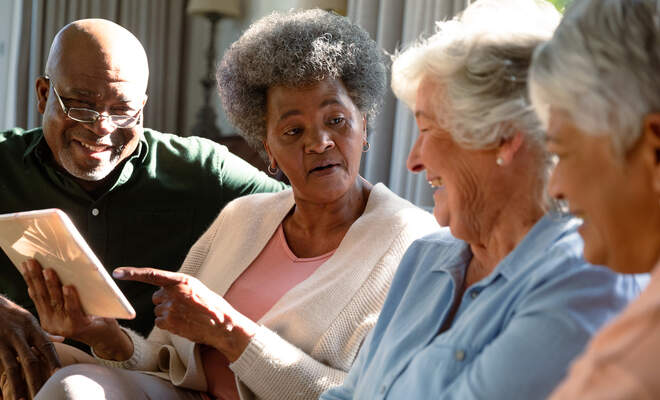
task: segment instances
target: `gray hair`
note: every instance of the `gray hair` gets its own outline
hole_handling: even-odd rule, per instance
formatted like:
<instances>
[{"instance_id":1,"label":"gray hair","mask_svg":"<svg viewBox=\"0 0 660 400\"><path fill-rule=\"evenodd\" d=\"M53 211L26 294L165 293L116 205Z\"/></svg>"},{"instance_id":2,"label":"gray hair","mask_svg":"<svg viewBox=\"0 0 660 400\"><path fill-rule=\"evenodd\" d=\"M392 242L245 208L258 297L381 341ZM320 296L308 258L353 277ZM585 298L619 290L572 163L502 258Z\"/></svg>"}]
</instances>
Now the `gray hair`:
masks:
<instances>
[{"instance_id":1,"label":"gray hair","mask_svg":"<svg viewBox=\"0 0 660 400\"><path fill-rule=\"evenodd\" d=\"M537 45L550 38L562 15L550 4L541 0L481 0L472 4L458 17L450 21L437 22L436 33L426 40L422 40L394 57L392 68L392 86L394 93L413 109L418 86L423 77L428 77L439 83L442 93L437 93L437 103L444 117L437 122L449 133L456 142L467 148L479 149L496 146L504 139L510 138L517 130L532 138L540 149L542 143L543 131L529 100L526 86L528 69L533 51Z\"/></svg>"},{"instance_id":2,"label":"gray hair","mask_svg":"<svg viewBox=\"0 0 660 400\"><path fill-rule=\"evenodd\" d=\"M660 3L656 0L579 0L572 4L551 40L536 50L531 70L530 97L541 119L547 126L550 107L567 112L577 127L589 134L596 135L609 135L614 149L620 156L631 148L641 135L643 118L648 113L660 110L660 80L657 75L660 68Z\"/></svg>"},{"instance_id":3,"label":"gray hair","mask_svg":"<svg viewBox=\"0 0 660 400\"><path fill-rule=\"evenodd\" d=\"M365 31L345 18L333 13L317 9L284 13L275 12L253 23L225 54L217 70L218 87L224 109L229 119L246 141L263 154L262 142L266 136L266 95L269 88L275 86L300 86L326 79L336 79L342 81L356 107L371 121L380 107L386 87L386 72L383 53Z\"/></svg>"}]
</instances>

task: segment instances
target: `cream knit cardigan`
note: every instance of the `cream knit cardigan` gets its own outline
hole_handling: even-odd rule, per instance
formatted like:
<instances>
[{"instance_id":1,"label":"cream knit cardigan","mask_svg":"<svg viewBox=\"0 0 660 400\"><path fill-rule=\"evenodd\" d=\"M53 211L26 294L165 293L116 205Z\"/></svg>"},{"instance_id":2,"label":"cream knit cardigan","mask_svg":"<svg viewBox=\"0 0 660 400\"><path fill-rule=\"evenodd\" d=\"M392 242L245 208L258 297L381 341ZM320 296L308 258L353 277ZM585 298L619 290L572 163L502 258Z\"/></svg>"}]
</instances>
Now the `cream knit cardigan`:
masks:
<instances>
[{"instance_id":1,"label":"cream knit cardigan","mask_svg":"<svg viewBox=\"0 0 660 400\"><path fill-rule=\"evenodd\" d=\"M366 335L375 324L399 261L412 241L439 228L433 216L395 195L383 184L373 186L363 215L353 223L333 255L308 278L290 290L258 321L260 327L241 357L229 366L236 375L241 399L316 399L324 390L342 383ZM180 271L195 276L216 293L224 295L231 285L260 253L294 204L291 189L279 193L257 194L237 199L227 205L212 225L190 250ZM123 362L102 361L107 365L148 372L172 381L175 385L202 391L207 387L198 345L156 327L146 340L133 332L127 331L134 344L134 356Z\"/></svg>"}]
</instances>

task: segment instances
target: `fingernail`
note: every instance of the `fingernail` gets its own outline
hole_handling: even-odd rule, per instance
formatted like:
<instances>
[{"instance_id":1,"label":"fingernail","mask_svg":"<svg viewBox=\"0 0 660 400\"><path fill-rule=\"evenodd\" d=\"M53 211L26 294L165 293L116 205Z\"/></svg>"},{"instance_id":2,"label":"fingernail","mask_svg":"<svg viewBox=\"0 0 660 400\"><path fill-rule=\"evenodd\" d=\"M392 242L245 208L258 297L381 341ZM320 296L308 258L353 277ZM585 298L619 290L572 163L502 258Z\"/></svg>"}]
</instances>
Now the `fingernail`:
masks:
<instances>
[{"instance_id":1,"label":"fingernail","mask_svg":"<svg viewBox=\"0 0 660 400\"><path fill-rule=\"evenodd\" d=\"M120 270L114 270L112 273L113 277L117 279L120 279L124 277L125 275L124 271Z\"/></svg>"}]
</instances>

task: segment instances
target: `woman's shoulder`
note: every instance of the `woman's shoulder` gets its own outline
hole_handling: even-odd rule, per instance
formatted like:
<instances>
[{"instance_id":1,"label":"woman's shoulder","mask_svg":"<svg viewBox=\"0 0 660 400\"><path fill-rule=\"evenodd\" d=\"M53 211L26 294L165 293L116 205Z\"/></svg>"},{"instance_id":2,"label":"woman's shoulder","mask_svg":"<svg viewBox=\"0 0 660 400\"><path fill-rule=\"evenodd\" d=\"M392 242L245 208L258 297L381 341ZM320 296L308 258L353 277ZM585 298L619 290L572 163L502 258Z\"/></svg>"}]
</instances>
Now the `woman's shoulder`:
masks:
<instances>
[{"instance_id":1,"label":"woman's shoulder","mask_svg":"<svg viewBox=\"0 0 660 400\"><path fill-rule=\"evenodd\" d=\"M394 193L382 183L378 183L373 187L363 216L376 219L388 224L393 225L400 224L406 226L412 225L429 228L428 233L439 228L437 222L432 214L404 199Z\"/></svg>"},{"instance_id":2,"label":"woman's shoulder","mask_svg":"<svg viewBox=\"0 0 660 400\"><path fill-rule=\"evenodd\" d=\"M286 207L290 208L294 202L292 190L289 188L280 192L270 193L256 193L243 196L237 198L228 203L222 211L222 213L257 212L260 213L269 213L273 208Z\"/></svg>"}]
</instances>

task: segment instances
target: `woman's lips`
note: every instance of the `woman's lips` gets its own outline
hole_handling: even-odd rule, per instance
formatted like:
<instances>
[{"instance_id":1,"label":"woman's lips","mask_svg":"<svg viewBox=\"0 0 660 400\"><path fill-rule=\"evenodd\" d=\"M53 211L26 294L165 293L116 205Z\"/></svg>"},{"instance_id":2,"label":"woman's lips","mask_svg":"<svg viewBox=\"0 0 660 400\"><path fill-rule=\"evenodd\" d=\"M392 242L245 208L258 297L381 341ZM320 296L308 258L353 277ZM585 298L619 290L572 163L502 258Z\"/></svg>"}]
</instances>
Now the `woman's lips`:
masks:
<instances>
[{"instance_id":1,"label":"woman's lips","mask_svg":"<svg viewBox=\"0 0 660 400\"><path fill-rule=\"evenodd\" d=\"M319 175L321 176L333 173L336 168L339 167L339 164L327 164L325 165L316 167L310 170L309 174Z\"/></svg>"},{"instance_id":2,"label":"woman's lips","mask_svg":"<svg viewBox=\"0 0 660 400\"><path fill-rule=\"evenodd\" d=\"M436 178L435 178L428 180L428 184L429 183L431 187L439 187L443 185L443 181L442 178L438 177Z\"/></svg>"}]
</instances>

